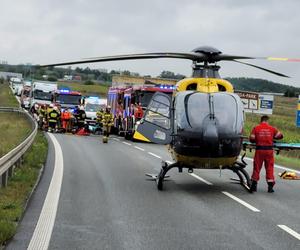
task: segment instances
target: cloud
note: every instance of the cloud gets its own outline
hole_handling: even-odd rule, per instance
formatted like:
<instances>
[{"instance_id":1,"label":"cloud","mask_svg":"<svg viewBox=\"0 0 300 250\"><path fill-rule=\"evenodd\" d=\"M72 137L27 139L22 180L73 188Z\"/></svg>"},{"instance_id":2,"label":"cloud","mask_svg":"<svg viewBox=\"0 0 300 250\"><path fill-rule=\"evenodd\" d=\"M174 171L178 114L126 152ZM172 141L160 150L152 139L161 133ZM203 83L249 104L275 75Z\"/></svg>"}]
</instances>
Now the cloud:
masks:
<instances>
[{"instance_id":1,"label":"cloud","mask_svg":"<svg viewBox=\"0 0 300 250\"><path fill-rule=\"evenodd\" d=\"M189 51L196 47L203 45L212 45L229 54L260 56L300 57L299 46L300 42L299 29L300 17L298 13L300 2L296 0L278 1L280 0L258 1L253 0L245 1L228 0L223 1L193 0L182 1L178 0L129 1L105 0L71 0L64 1L52 0L40 1L36 0L18 1L4 1L1 5L2 13L0 17L0 60L6 60L10 63L47 63L77 59L88 57L129 53L164 51ZM253 69L231 63L220 63L223 67L221 74L225 76L240 76L259 77L300 87L300 63L250 61L294 77L287 80ZM116 69L127 69L145 74L157 75L163 70L170 70L187 75L191 73L190 62L163 59L159 60L135 61L119 62L90 65L90 67Z\"/></svg>"}]
</instances>

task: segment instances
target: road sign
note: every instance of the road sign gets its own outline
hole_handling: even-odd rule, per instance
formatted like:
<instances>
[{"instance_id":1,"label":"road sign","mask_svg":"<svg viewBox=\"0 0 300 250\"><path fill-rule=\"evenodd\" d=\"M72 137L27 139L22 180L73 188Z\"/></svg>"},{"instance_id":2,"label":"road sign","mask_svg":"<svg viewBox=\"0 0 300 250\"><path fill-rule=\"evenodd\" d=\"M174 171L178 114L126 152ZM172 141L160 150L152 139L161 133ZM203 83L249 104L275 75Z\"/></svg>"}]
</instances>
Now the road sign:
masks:
<instances>
[{"instance_id":1,"label":"road sign","mask_svg":"<svg viewBox=\"0 0 300 250\"><path fill-rule=\"evenodd\" d=\"M244 106L245 113L246 112L250 113L267 114L272 114L274 101L274 96L272 95L268 95L251 92L247 92L237 91L239 92L234 92L239 95Z\"/></svg>"},{"instance_id":2,"label":"road sign","mask_svg":"<svg viewBox=\"0 0 300 250\"><path fill-rule=\"evenodd\" d=\"M297 127L300 127L300 94L299 96L298 103L298 107L297 114L296 123Z\"/></svg>"},{"instance_id":3,"label":"road sign","mask_svg":"<svg viewBox=\"0 0 300 250\"><path fill-rule=\"evenodd\" d=\"M236 91L238 92L234 92L239 95L246 111L251 112L254 110L258 110L259 98L259 94L257 93L252 92Z\"/></svg>"},{"instance_id":4,"label":"road sign","mask_svg":"<svg viewBox=\"0 0 300 250\"><path fill-rule=\"evenodd\" d=\"M263 114L267 114L271 115L273 111L274 101L274 96L272 95L259 94L259 108L255 113Z\"/></svg>"}]
</instances>

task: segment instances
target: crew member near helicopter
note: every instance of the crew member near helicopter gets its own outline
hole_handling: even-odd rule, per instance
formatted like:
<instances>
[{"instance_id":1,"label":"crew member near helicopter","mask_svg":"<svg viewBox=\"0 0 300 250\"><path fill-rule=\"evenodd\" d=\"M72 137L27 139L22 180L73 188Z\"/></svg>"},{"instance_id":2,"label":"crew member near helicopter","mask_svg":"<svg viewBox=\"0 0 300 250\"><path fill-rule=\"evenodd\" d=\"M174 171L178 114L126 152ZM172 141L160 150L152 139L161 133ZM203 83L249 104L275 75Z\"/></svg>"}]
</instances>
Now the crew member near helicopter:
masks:
<instances>
[{"instance_id":1,"label":"crew member near helicopter","mask_svg":"<svg viewBox=\"0 0 300 250\"><path fill-rule=\"evenodd\" d=\"M103 132L104 136L109 137L110 132L111 130L112 125L113 127L114 122L114 118L111 112L111 107L109 106L107 106L105 112L103 114L102 118Z\"/></svg>"},{"instance_id":2,"label":"crew member near helicopter","mask_svg":"<svg viewBox=\"0 0 300 250\"><path fill-rule=\"evenodd\" d=\"M273 139L283 139L283 134L279 130L271 126L268 122L269 118L266 114L261 117L261 123L253 128L249 138L251 142L256 143L256 149L254 158L253 165L252 181L250 189L251 192L257 192L257 184L259 180L260 176L260 172L263 164L264 163L266 171L266 179L268 186L268 192L274 192L273 187L275 185L274 168L274 162Z\"/></svg>"}]
</instances>

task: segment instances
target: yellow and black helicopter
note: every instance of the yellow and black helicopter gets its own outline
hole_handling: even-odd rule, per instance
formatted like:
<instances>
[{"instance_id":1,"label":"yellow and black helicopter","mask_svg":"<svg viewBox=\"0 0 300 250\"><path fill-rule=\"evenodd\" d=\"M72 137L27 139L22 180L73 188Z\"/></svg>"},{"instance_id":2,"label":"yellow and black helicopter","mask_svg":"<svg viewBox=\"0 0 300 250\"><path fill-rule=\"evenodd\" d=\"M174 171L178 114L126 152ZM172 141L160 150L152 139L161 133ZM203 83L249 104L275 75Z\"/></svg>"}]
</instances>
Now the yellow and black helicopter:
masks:
<instances>
[{"instance_id":1,"label":"yellow and black helicopter","mask_svg":"<svg viewBox=\"0 0 300 250\"><path fill-rule=\"evenodd\" d=\"M193 76L179 81L172 97L162 93L158 92L153 96L134 135L135 139L167 145L175 163L170 164L163 162L159 175L147 175L155 179L159 190L163 190L163 182L168 171L173 168L178 168L180 173L186 167L190 173L195 169L228 169L237 174L239 183L248 189L250 185L250 179L248 174L245 170L246 164L243 159L238 159L242 149L254 147L255 145L243 141L244 112L242 103L238 95L234 94L234 89L230 82L221 78L219 74L220 67L216 63L220 61L232 61L266 71L282 77L288 76L253 64L237 61L243 59L273 59L231 55L224 54L216 48L205 46L201 46L188 53L145 53L91 58L75 61L44 65L42 67L67 65L98 62L126 60L166 58L185 59L193 61ZM300 144L273 144L277 150L286 149L300 149ZM292 61L300 61L299 59L285 59Z\"/></svg>"}]
</instances>

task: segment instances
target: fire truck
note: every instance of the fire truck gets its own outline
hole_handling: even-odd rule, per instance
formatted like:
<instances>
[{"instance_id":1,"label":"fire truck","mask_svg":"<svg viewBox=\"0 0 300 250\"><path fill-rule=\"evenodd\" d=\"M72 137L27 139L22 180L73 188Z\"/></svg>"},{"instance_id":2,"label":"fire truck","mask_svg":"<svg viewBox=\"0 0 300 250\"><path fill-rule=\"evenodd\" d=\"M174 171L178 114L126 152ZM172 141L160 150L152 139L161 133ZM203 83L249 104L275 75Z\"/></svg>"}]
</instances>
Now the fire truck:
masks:
<instances>
[{"instance_id":1,"label":"fire truck","mask_svg":"<svg viewBox=\"0 0 300 250\"><path fill-rule=\"evenodd\" d=\"M58 105L60 105L61 108L64 109L68 108L73 109L77 106L81 104L82 98L82 97L81 93L76 91L72 91L68 89L61 89L53 92L52 101L54 103Z\"/></svg>"},{"instance_id":2,"label":"fire truck","mask_svg":"<svg viewBox=\"0 0 300 250\"><path fill-rule=\"evenodd\" d=\"M161 85L146 84L142 85L135 85L129 86L111 87L108 92L107 103L111 108L112 112L114 116L114 123L113 132L123 136L127 139L132 139L134 133L141 117L141 114L137 115L136 111L139 109L145 110L147 107L152 97L155 92L162 92L167 94L172 95L175 86L171 85Z\"/></svg>"}]
</instances>

